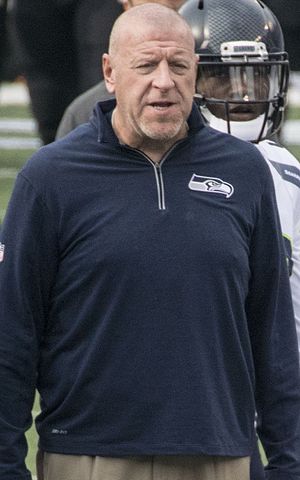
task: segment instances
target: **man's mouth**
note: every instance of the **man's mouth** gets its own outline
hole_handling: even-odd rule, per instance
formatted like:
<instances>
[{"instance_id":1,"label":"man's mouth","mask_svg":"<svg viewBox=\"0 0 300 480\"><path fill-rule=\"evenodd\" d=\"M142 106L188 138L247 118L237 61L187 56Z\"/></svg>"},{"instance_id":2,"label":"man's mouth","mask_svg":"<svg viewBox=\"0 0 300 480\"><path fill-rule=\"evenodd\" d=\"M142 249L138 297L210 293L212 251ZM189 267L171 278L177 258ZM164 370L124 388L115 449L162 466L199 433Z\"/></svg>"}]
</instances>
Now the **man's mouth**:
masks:
<instances>
[{"instance_id":1,"label":"man's mouth","mask_svg":"<svg viewBox=\"0 0 300 480\"><path fill-rule=\"evenodd\" d=\"M229 109L230 114L251 114L255 113L255 112L252 106L248 104L249 105L238 105L233 107Z\"/></svg>"},{"instance_id":2,"label":"man's mouth","mask_svg":"<svg viewBox=\"0 0 300 480\"><path fill-rule=\"evenodd\" d=\"M157 102L151 102L149 105L156 110L160 110L162 111L169 108L175 104L172 102L163 101L159 101Z\"/></svg>"},{"instance_id":3,"label":"man's mouth","mask_svg":"<svg viewBox=\"0 0 300 480\"><path fill-rule=\"evenodd\" d=\"M247 104L243 105L236 105L232 106L229 110L229 115L231 120L234 121L249 121L254 119L258 117L260 113L255 106Z\"/></svg>"}]
</instances>

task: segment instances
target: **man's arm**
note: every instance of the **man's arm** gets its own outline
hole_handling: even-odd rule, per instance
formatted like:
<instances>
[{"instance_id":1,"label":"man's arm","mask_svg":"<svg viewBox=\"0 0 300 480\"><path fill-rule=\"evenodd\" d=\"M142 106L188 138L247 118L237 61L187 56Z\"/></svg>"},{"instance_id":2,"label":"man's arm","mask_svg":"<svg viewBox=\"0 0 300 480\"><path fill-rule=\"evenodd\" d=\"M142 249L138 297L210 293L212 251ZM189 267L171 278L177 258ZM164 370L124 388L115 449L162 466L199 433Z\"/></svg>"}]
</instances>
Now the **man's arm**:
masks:
<instances>
[{"instance_id":1,"label":"man's arm","mask_svg":"<svg viewBox=\"0 0 300 480\"><path fill-rule=\"evenodd\" d=\"M24 460L27 453L27 446L24 433L32 423L31 412L35 392L40 344L43 338L51 287L55 273L56 265L54 225L51 221L51 215L28 180L19 175L0 234L2 249L0 267L0 381L1 385L0 394L0 480L27 480L31 477L25 466Z\"/></svg>"}]
</instances>

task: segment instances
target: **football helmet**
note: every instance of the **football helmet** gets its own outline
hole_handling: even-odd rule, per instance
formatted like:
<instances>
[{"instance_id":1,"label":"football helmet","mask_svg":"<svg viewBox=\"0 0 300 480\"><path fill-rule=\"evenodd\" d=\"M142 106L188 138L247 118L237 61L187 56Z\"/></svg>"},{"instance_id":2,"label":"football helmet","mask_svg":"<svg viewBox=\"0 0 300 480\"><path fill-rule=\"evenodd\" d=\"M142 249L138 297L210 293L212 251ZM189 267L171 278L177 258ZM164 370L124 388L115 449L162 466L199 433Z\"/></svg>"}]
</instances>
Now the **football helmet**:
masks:
<instances>
[{"instance_id":1,"label":"football helmet","mask_svg":"<svg viewBox=\"0 0 300 480\"><path fill-rule=\"evenodd\" d=\"M199 56L196 89L196 98L200 105L202 113L212 127L232 134L238 137L255 143L274 135L280 128L287 99L289 68L288 56L284 49L284 40L279 22L270 9L261 0L187 0L179 11L191 27L195 40L196 52Z\"/></svg>"}]
</instances>

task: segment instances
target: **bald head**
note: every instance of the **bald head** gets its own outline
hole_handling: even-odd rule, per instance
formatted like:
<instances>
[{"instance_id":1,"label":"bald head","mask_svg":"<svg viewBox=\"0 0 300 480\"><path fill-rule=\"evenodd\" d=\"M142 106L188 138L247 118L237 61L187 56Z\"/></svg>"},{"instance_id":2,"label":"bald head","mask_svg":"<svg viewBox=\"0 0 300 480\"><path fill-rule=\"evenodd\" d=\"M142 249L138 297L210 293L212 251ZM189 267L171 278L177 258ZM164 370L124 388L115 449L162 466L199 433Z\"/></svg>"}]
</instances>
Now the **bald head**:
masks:
<instances>
[{"instance_id":1,"label":"bald head","mask_svg":"<svg viewBox=\"0 0 300 480\"><path fill-rule=\"evenodd\" d=\"M109 47L109 54L113 57L118 53L120 45L133 39L138 35L140 38L142 28L153 28L153 40L160 38L164 35L167 37L171 30L176 31L176 35L184 40L188 48L191 47L194 52L194 39L190 28L186 21L173 9L159 3L152 3L147 3L131 8L118 17L111 31Z\"/></svg>"},{"instance_id":2,"label":"bald head","mask_svg":"<svg viewBox=\"0 0 300 480\"><path fill-rule=\"evenodd\" d=\"M121 2L125 8L129 8L147 3L157 3L163 5L164 5L175 10L178 10L182 5L185 1L186 0L121 0Z\"/></svg>"}]
</instances>

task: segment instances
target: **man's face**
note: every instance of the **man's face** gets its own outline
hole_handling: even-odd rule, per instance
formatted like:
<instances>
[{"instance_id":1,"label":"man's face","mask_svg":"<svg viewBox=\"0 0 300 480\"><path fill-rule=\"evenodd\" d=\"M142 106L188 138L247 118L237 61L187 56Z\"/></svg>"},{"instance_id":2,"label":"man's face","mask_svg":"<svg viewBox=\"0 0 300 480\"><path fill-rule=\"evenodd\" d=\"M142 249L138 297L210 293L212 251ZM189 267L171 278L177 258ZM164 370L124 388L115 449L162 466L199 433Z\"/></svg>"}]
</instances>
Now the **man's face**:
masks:
<instances>
[{"instance_id":1,"label":"man's face","mask_svg":"<svg viewBox=\"0 0 300 480\"><path fill-rule=\"evenodd\" d=\"M264 69L258 66L253 68L252 66L228 67L223 65L210 68L200 70L199 77L197 83L197 91L201 93L204 98L214 98L229 101L229 112L231 121L249 121L255 119L265 111L266 103L251 103L254 102L262 102L268 100L269 90L269 80ZM208 108L217 118L227 119L225 108L223 104L210 104ZM243 103L238 103L239 99Z\"/></svg>"},{"instance_id":2,"label":"man's face","mask_svg":"<svg viewBox=\"0 0 300 480\"><path fill-rule=\"evenodd\" d=\"M107 57L104 64L111 80L107 86L111 93L115 94L117 101L116 113L121 124L127 143L134 145L149 141L169 141L173 143L182 136L183 129L186 129L186 120L192 108L193 95L195 90L196 64L193 41L185 29L174 31L166 27L163 32L145 24L141 26L137 25L133 32L126 31L126 37L119 42L120 47L114 58Z\"/></svg>"}]
</instances>

